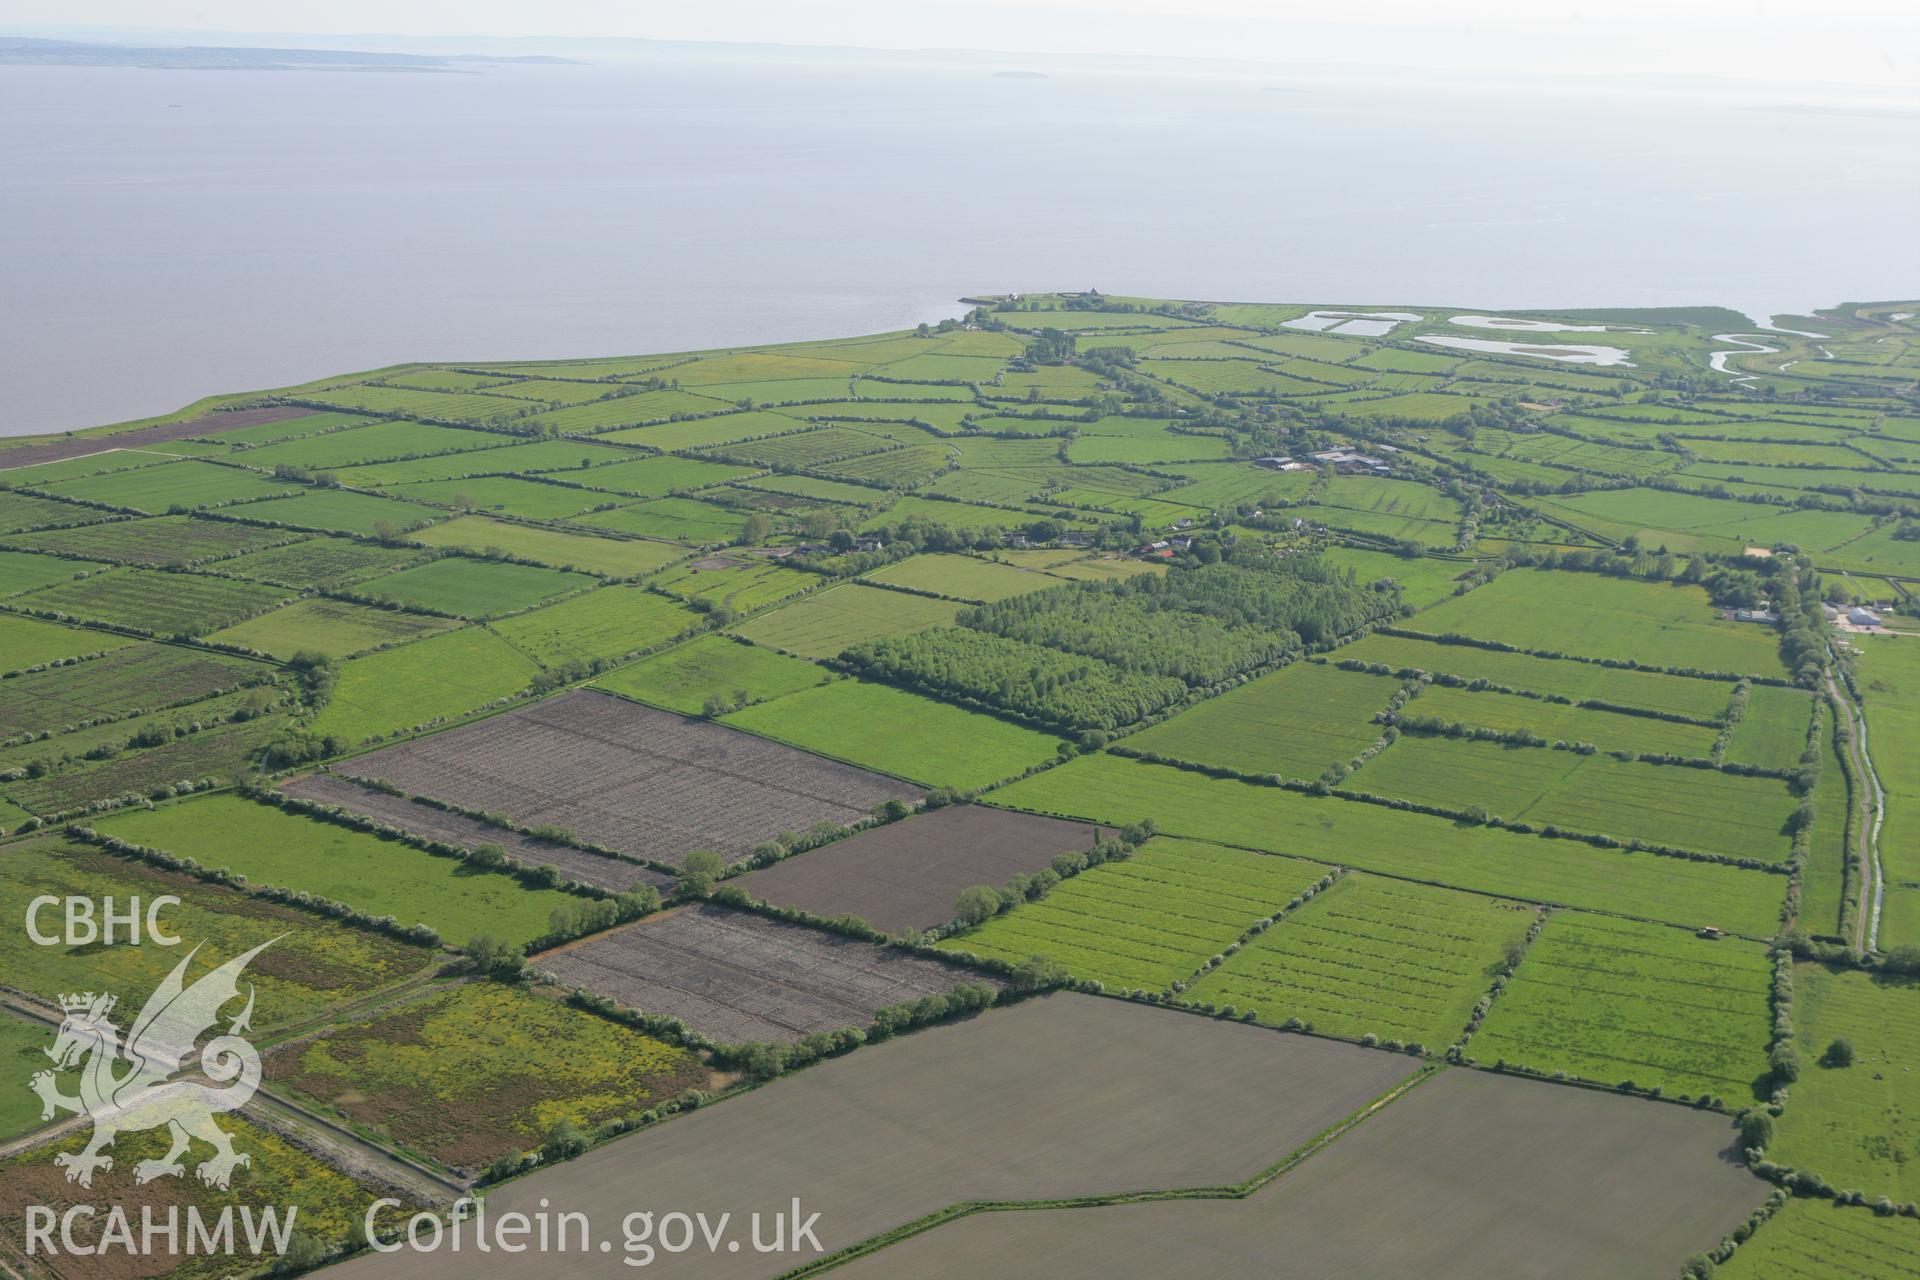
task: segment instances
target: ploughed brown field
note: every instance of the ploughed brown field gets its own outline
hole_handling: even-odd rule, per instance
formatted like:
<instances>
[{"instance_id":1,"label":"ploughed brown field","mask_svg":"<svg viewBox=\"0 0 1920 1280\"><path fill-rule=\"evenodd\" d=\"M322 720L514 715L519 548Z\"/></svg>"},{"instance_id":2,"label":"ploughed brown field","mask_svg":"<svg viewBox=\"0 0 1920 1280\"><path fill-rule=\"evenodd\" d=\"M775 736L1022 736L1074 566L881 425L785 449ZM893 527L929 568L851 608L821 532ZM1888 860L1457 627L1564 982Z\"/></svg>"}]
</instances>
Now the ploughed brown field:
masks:
<instances>
[{"instance_id":1,"label":"ploughed brown field","mask_svg":"<svg viewBox=\"0 0 1920 1280\"><path fill-rule=\"evenodd\" d=\"M974 1215L885 1248L832 1273L850 1280L948 1280L985 1275L1020 1280L1086 1280L1123 1274L1194 1280L1256 1275L1291 1280L1369 1280L1415 1275L1427 1280L1604 1280L1671 1275L1677 1258L1709 1249L1764 1199L1769 1188L1738 1164L1734 1130L1725 1116L1518 1078L1454 1069L1424 1083L1246 1200L1169 1201L1089 1208Z\"/></svg>"},{"instance_id":2,"label":"ploughed brown field","mask_svg":"<svg viewBox=\"0 0 1920 1280\"><path fill-rule=\"evenodd\" d=\"M202 417L100 436L76 436L0 450L0 468L14 468L78 457L113 449L136 449L142 446L208 435L255 425L313 415L314 410L300 407L280 406L221 412Z\"/></svg>"},{"instance_id":3,"label":"ploughed brown field","mask_svg":"<svg viewBox=\"0 0 1920 1280\"><path fill-rule=\"evenodd\" d=\"M388 747L341 763L335 771L353 777L385 780L405 792L476 810L503 814L522 826L557 825L583 840L629 854L675 864L689 851L706 848L734 860L783 830L802 830L819 822L852 823L889 798L917 801L924 793L917 787L727 728L581 689L450 731Z\"/></svg>"},{"instance_id":4,"label":"ploughed brown field","mask_svg":"<svg viewBox=\"0 0 1920 1280\"><path fill-rule=\"evenodd\" d=\"M509 856L532 867L553 866L566 878L619 893L643 883L667 891L675 879L670 875L627 861L536 838L405 797L392 795L347 778L320 773L282 783L278 789L289 796L340 808L405 830L417 836L470 849L489 843L501 846Z\"/></svg>"},{"instance_id":5,"label":"ploughed brown field","mask_svg":"<svg viewBox=\"0 0 1920 1280\"><path fill-rule=\"evenodd\" d=\"M535 963L565 985L582 987L642 1012L671 1016L719 1042L789 1042L813 1032L866 1026L880 1008L948 992L963 981L1002 987L994 977L899 950L711 904L674 909L541 955Z\"/></svg>"},{"instance_id":6,"label":"ploughed brown field","mask_svg":"<svg viewBox=\"0 0 1920 1280\"><path fill-rule=\"evenodd\" d=\"M537 1212L541 1201L587 1214L597 1234L616 1243L611 1253L488 1255L486 1274L515 1280L632 1276L639 1270L621 1262L619 1221L635 1210L729 1213L742 1239L752 1212L768 1219L798 1197L825 1250L837 1250L970 1198L1033 1199L1244 1182L1403 1079L1420 1065L1412 1058L1112 1000L1063 992L863 1048L722 1104L610 1143L577 1160L502 1186L488 1196L488 1213ZM760 1254L745 1246L739 1252L659 1254L657 1268L675 1277L726 1280L775 1276L814 1258L813 1252ZM475 1275L470 1241L466 1250L360 1257L339 1267L341 1280L375 1276L428 1280ZM1266 1274L1263 1266L1216 1272L1218 1276ZM996 1276L1004 1258L971 1273ZM1151 1274L1125 1267L1111 1274Z\"/></svg>"},{"instance_id":7,"label":"ploughed brown field","mask_svg":"<svg viewBox=\"0 0 1920 1280\"><path fill-rule=\"evenodd\" d=\"M927 929L953 918L956 896L966 887L982 884L998 887L1017 874L1043 870L1056 853L1089 848L1104 832L1091 824L972 805L955 805L866 831L731 881L755 899L829 918L851 914L888 933Z\"/></svg>"}]
</instances>

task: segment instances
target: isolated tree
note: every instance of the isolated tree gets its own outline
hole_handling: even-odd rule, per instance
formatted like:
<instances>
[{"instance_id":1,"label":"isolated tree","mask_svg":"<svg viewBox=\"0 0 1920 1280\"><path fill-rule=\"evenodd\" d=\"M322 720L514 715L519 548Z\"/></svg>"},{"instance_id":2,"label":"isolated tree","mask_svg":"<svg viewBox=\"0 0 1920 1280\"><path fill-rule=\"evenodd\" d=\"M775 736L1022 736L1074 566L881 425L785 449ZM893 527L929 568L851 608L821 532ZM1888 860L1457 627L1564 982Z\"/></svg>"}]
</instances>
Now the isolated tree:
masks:
<instances>
[{"instance_id":1,"label":"isolated tree","mask_svg":"<svg viewBox=\"0 0 1920 1280\"><path fill-rule=\"evenodd\" d=\"M1018 991L1029 992L1039 991L1056 987L1067 981L1069 976L1064 966L1050 957L1036 955L1016 966L1013 976L1013 985Z\"/></svg>"},{"instance_id":2,"label":"isolated tree","mask_svg":"<svg viewBox=\"0 0 1920 1280\"><path fill-rule=\"evenodd\" d=\"M563 1117L552 1125L547 1132L541 1150L543 1161L550 1163L574 1157L586 1150L587 1138L572 1119Z\"/></svg>"},{"instance_id":3,"label":"isolated tree","mask_svg":"<svg viewBox=\"0 0 1920 1280\"><path fill-rule=\"evenodd\" d=\"M711 893L725 867L724 861L718 854L708 850L695 850L685 856L678 884L680 894L687 897L704 898Z\"/></svg>"},{"instance_id":4,"label":"isolated tree","mask_svg":"<svg viewBox=\"0 0 1920 1280\"><path fill-rule=\"evenodd\" d=\"M955 900L954 919L964 926L978 925L998 913L1002 905L1002 899L998 890L984 884L971 886L962 890Z\"/></svg>"},{"instance_id":5,"label":"isolated tree","mask_svg":"<svg viewBox=\"0 0 1920 1280\"><path fill-rule=\"evenodd\" d=\"M329 1258L331 1252L321 1239L302 1227L291 1232L286 1249L281 1253L270 1268L270 1274L295 1275L315 1269Z\"/></svg>"},{"instance_id":6,"label":"isolated tree","mask_svg":"<svg viewBox=\"0 0 1920 1280\"><path fill-rule=\"evenodd\" d=\"M1822 1064L1831 1068L1843 1068L1851 1066L1854 1060L1854 1050L1849 1039L1837 1037L1827 1048L1822 1058Z\"/></svg>"},{"instance_id":7,"label":"isolated tree","mask_svg":"<svg viewBox=\"0 0 1920 1280\"><path fill-rule=\"evenodd\" d=\"M488 1169L487 1180L492 1183L498 1183L518 1173L526 1162L526 1153L516 1148L507 1150L494 1158Z\"/></svg>"},{"instance_id":8,"label":"isolated tree","mask_svg":"<svg viewBox=\"0 0 1920 1280\"><path fill-rule=\"evenodd\" d=\"M482 974L504 980L510 980L519 976L524 966L524 956L519 946L499 940L487 933L473 936L464 951Z\"/></svg>"}]
</instances>

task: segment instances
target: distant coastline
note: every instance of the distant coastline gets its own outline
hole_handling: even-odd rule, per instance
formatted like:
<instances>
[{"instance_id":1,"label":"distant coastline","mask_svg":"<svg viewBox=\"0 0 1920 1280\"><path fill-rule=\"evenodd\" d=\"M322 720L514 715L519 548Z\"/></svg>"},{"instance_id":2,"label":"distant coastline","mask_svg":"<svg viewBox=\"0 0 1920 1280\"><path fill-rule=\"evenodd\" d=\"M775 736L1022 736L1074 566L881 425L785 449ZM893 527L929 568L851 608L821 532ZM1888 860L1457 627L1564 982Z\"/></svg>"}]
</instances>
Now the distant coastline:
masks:
<instances>
[{"instance_id":1,"label":"distant coastline","mask_svg":"<svg viewBox=\"0 0 1920 1280\"><path fill-rule=\"evenodd\" d=\"M547 55L494 56L473 54L439 55L263 47L169 46L142 46L0 36L0 65L95 67L124 67L166 70L368 71L414 73L454 73L489 65L584 65L577 60Z\"/></svg>"}]
</instances>

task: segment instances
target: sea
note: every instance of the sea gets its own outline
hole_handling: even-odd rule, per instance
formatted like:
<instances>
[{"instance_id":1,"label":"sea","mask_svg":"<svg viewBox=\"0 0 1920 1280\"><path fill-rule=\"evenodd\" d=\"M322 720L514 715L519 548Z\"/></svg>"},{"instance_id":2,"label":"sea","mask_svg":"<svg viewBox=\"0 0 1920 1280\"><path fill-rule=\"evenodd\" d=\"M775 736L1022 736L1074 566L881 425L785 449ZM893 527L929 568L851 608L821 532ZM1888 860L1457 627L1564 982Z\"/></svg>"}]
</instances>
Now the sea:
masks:
<instances>
[{"instance_id":1,"label":"sea","mask_svg":"<svg viewBox=\"0 0 1920 1280\"><path fill-rule=\"evenodd\" d=\"M67 430L171 411L198 398L410 361L477 361L688 350L876 332L961 313L963 294L1060 289L1205 299L1498 309L1719 304L1764 318L1843 302L1920 295L1920 242L1911 231L1920 184L1920 113L1799 102L1771 91L1564 81L1423 83L1400 75L1170 74L1137 66L1016 72L970 63L747 57L417 73L0 67L0 434Z\"/></svg>"}]
</instances>

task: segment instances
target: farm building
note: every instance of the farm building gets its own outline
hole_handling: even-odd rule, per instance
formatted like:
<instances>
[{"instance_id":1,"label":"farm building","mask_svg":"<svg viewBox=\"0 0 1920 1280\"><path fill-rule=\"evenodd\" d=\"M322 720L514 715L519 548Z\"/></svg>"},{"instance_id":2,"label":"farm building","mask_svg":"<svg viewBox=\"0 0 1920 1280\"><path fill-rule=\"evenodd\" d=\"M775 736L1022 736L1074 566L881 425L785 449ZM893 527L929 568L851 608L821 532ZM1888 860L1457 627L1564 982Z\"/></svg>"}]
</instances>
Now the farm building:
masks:
<instances>
[{"instance_id":1,"label":"farm building","mask_svg":"<svg viewBox=\"0 0 1920 1280\"><path fill-rule=\"evenodd\" d=\"M1316 461L1332 466L1338 471L1350 474L1387 474L1391 469L1390 464L1378 458L1346 450L1327 450L1310 454Z\"/></svg>"}]
</instances>

